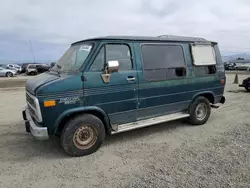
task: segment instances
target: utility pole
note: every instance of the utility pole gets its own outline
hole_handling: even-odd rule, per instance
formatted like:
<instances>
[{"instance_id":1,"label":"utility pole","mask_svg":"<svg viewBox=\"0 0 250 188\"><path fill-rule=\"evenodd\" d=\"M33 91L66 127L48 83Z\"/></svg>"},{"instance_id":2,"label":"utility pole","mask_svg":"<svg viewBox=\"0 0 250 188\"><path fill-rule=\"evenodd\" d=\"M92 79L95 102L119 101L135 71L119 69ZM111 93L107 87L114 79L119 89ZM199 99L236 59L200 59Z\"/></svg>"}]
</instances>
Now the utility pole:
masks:
<instances>
[{"instance_id":1,"label":"utility pole","mask_svg":"<svg viewBox=\"0 0 250 188\"><path fill-rule=\"evenodd\" d=\"M30 48L33 59L33 63L35 63L35 55L34 54L32 45L30 40L29 39Z\"/></svg>"}]
</instances>

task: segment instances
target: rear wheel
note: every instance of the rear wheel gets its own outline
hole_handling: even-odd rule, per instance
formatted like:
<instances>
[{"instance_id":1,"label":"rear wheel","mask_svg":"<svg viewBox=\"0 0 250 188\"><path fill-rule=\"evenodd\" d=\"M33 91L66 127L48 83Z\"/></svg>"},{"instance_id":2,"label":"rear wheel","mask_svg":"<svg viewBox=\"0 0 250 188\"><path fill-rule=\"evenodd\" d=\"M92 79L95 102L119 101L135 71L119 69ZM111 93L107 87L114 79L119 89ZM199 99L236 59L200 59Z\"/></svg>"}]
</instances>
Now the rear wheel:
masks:
<instances>
[{"instance_id":1,"label":"rear wheel","mask_svg":"<svg viewBox=\"0 0 250 188\"><path fill-rule=\"evenodd\" d=\"M210 103L207 98L203 97L198 97L190 106L189 111L190 115L189 120L190 124L195 125L201 125L207 122L207 121L210 116L211 112L211 108Z\"/></svg>"},{"instance_id":2,"label":"rear wheel","mask_svg":"<svg viewBox=\"0 0 250 188\"><path fill-rule=\"evenodd\" d=\"M62 147L66 152L67 153L72 156L82 156L90 154L98 150L105 138L105 131L104 126L101 120L95 116L90 114L83 114L85 115L81 115L77 116L69 121L65 126L62 132L61 137L61 143Z\"/></svg>"},{"instance_id":3,"label":"rear wheel","mask_svg":"<svg viewBox=\"0 0 250 188\"><path fill-rule=\"evenodd\" d=\"M249 92L250 92L250 86L245 86L246 91Z\"/></svg>"},{"instance_id":4,"label":"rear wheel","mask_svg":"<svg viewBox=\"0 0 250 188\"><path fill-rule=\"evenodd\" d=\"M13 73L11 72L7 72L6 75L6 77L13 77Z\"/></svg>"}]
</instances>

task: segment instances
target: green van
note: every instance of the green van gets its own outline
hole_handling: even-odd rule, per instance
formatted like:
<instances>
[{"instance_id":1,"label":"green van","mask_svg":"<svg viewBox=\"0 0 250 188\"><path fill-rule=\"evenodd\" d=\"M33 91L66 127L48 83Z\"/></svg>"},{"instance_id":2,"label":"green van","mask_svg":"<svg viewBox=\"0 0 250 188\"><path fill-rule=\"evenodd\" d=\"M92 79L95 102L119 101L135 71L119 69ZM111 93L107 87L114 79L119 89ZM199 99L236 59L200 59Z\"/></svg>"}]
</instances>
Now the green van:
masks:
<instances>
[{"instance_id":1,"label":"green van","mask_svg":"<svg viewBox=\"0 0 250 188\"><path fill-rule=\"evenodd\" d=\"M50 71L28 80L26 84L26 98L27 104L22 114L25 121L26 131L31 133L35 138L42 140L47 139L51 136L56 135L60 137L62 147L70 156L81 156L93 153L100 147L106 136L161 123L184 118L188 119L191 125L203 125L208 119L211 112L211 107L220 107L216 104L225 102L224 91L226 80L224 67L217 43L200 38L163 35L155 37L133 36L111 36L88 39L73 43Z\"/></svg>"}]
</instances>

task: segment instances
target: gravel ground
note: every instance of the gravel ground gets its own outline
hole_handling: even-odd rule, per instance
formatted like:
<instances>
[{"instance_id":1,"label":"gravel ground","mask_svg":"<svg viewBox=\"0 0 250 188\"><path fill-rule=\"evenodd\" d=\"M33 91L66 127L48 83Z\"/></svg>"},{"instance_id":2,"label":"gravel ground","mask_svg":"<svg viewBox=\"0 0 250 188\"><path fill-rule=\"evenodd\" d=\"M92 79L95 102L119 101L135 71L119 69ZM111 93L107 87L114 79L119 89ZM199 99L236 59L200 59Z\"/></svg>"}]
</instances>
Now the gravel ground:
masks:
<instances>
[{"instance_id":1,"label":"gravel ground","mask_svg":"<svg viewBox=\"0 0 250 188\"><path fill-rule=\"evenodd\" d=\"M214 109L208 122L202 126L191 126L182 121L178 121L154 126L108 137L101 148L95 153L88 156L77 158L68 157L60 148L56 139L45 141L38 141L25 132L21 115L21 111L25 102L24 89L0 90L0 187L39 187L110 187L216 187L250 187L250 118L249 114L250 104L249 100L250 94L232 83L234 76L229 74L225 95L228 101L218 109ZM247 76L239 75L240 81Z\"/></svg>"}]
</instances>

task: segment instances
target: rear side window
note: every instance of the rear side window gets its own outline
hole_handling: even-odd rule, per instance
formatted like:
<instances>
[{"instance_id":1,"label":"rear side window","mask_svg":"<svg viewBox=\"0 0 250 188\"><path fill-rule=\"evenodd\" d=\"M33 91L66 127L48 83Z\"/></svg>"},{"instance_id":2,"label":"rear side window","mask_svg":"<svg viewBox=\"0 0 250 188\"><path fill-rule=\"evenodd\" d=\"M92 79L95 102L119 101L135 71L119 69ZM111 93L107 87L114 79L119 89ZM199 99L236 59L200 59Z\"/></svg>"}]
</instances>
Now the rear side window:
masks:
<instances>
[{"instance_id":1,"label":"rear side window","mask_svg":"<svg viewBox=\"0 0 250 188\"><path fill-rule=\"evenodd\" d=\"M37 67L34 65L29 65L28 69L29 68L33 69Z\"/></svg>"},{"instance_id":2,"label":"rear side window","mask_svg":"<svg viewBox=\"0 0 250 188\"><path fill-rule=\"evenodd\" d=\"M166 80L186 76L186 68L183 51L182 47L179 45L154 44L153 44L144 44L146 45L142 45L141 49L143 64L143 74L145 79L151 81Z\"/></svg>"},{"instance_id":3,"label":"rear side window","mask_svg":"<svg viewBox=\"0 0 250 188\"><path fill-rule=\"evenodd\" d=\"M102 71L104 68L105 64L109 61L118 61L119 63L119 71L127 71L132 69L133 68L132 63L132 59L129 46L124 44L107 44L103 46L96 57L96 58L90 68L91 71Z\"/></svg>"},{"instance_id":4,"label":"rear side window","mask_svg":"<svg viewBox=\"0 0 250 188\"><path fill-rule=\"evenodd\" d=\"M200 66L194 67L194 71L196 76L204 76L212 74L215 74L216 72L216 66L211 65L209 66Z\"/></svg>"},{"instance_id":5,"label":"rear side window","mask_svg":"<svg viewBox=\"0 0 250 188\"><path fill-rule=\"evenodd\" d=\"M207 45L200 45L202 44L196 45L194 44L191 46L192 50L192 55L193 59L194 71L196 76L205 76L211 74L215 74L216 72L216 57L214 47L211 45L205 44Z\"/></svg>"},{"instance_id":6,"label":"rear side window","mask_svg":"<svg viewBox=\"0 0 250 188\"><path fill-rule=\"evenodd\" d=\"M199 66L214 65L216 64L216 60L215 53L213 46L209 45L192 45L192 51L193 61L194 65Z\"/></svg>"}]
</instances>

